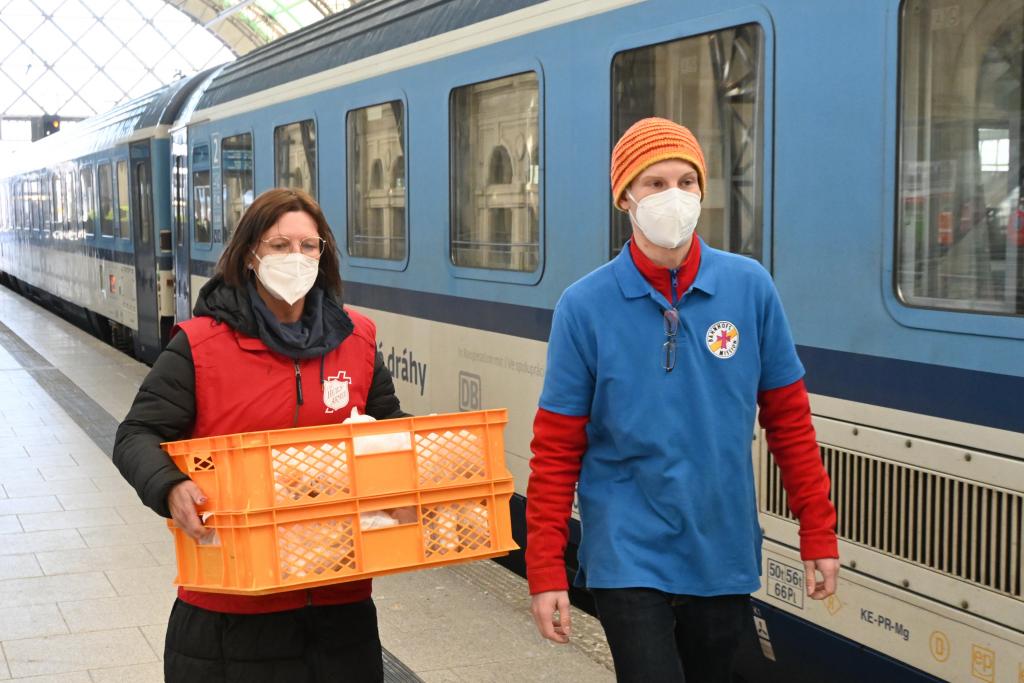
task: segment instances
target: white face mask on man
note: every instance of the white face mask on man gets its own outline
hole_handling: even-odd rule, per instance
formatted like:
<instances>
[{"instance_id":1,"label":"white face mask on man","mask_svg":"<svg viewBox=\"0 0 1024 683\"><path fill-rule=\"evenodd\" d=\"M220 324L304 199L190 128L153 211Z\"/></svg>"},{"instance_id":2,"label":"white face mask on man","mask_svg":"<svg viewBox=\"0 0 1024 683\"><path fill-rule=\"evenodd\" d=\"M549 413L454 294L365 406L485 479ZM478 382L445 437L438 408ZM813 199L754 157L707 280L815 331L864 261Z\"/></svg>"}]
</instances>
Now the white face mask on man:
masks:
<instances>
[{"instance_id":1,"label":"white face mask on man","mask_svg":"<svg viewBox=\"0 0 1024 683\"><path fill-rule=\"evenodd\" d=\"M252 252L260 264L256 270L257 277L271 295L292 305L305 296L315 283L319 270L319 260L300 253L272 254L261 257Z\"/></svg>"},{"instance_id":2,"label":"white face mask on man","mask_svg":"<svg viewBox=\"0 0 1024 683\"><path fill-rule=\"evenodd\" d=\"M636 203L636 215L630 212L631 218L647 239L656 245L668 249L674 249L686 242L692 236L699 218L701 209L700 196L694 193L675 188L671 188L647 196L638 201L627 189L627 196Z\"/></svg>"}]
</instances>

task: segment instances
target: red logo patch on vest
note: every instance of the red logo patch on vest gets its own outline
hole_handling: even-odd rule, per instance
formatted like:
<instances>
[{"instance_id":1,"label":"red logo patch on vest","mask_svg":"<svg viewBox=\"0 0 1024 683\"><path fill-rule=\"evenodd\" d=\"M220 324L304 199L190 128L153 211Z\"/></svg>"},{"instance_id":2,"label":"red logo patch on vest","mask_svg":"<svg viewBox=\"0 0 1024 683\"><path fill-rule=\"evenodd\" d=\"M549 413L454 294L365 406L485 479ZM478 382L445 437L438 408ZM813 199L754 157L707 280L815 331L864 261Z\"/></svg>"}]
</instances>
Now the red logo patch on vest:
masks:
<instances>
[{"instance_id":1,"label":"red logo patch on vest","mask_svg":"<svg viewBox=\"0 0 1024 683\"><path fill-rule=\"evenodd\" d=\"M325 378L323 389L323 401L326 407L325 413L329 414L342 409L349 404L349 387L351 380L347 375L344 370L339 370L337 374L332 377Z\"/></svg>"}]
</instances>

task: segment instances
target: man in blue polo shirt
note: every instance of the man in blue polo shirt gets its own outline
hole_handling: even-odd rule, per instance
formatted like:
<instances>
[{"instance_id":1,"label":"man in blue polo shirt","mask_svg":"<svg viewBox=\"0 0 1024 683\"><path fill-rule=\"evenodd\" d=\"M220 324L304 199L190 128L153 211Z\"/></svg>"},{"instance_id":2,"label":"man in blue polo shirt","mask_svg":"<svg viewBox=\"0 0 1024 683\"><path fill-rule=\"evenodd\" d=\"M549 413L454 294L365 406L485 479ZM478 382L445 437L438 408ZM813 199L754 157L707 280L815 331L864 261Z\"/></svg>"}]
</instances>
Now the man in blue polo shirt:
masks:
<instances>
[{"instance_id":1,"label":"man in blue polo shirt","mask_svg":"<svg viewBox=\"0 0 1024 683\"><path fill-rule=\"evenodd\" d=\"M835 516L811 421L802 368L771 277L756 261L710 248L694 236L707 179L702 149L689 130L670 121L654 118L635 123L612 151L613 202L632 218L633 238L616 258L567 288L556 307L548 349L547 372L534 428L532 469L527 496L527 568L535 619L542 636L567 643L571 625L563 556L574 489L577 485L582 533L577 584L591 590L621 681L728 681L733 654L748 612L749 596L760 584L761 535L757 514L750 445L757 405L793 511L801 523L801 554L807 566L808 595L820 600L834 592L838 567Z\"/></svg>"}]
</instances>

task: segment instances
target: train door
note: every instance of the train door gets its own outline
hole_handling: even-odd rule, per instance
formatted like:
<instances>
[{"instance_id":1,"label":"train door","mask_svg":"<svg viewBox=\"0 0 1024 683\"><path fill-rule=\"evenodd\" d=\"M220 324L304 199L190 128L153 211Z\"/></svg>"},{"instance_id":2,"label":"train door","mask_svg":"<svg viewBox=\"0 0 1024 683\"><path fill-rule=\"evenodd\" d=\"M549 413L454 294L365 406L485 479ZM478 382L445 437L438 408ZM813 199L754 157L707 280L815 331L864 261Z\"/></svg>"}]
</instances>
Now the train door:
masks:
<instances>
[{"instance_id":1,"label":"train door","mask_svg":"<svg viewBox=\"0 0 1024 683\"><path fill-rule=\"evenodd\" d=\"M130 144L130 167L129 171L131 212L131 226L134 244L136 292L138 327L134 342L135 357L148 363L154 362L162 347L157 292L157 251L154 236L154 215L151 159L148 141Z\"/></svg>"},{"instance_id":2,"label":"train door","mask_svg":"<svg viewBox=\"0 0 1024 683\"><path fill-rule=\"evenodd\" d=\"M183 321L188 319L192 316L191 295L190 241L188 211L188 179L187 134L182 130L172 133L171 182L172 216L174 248L174 277L175 281L174 296L175 321Z\"/></svg>"}]
</instances>

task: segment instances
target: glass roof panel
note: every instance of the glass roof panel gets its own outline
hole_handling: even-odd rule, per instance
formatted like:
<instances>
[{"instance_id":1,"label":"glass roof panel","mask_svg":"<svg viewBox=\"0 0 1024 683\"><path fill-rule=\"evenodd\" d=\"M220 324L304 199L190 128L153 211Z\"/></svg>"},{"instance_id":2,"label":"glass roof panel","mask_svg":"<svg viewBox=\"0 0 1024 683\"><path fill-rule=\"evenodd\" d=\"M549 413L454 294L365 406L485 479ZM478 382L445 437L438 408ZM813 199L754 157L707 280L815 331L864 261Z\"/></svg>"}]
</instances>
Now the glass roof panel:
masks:
<instances>
[{"instance_id":1,"label":"glass roof panel","mask_svg":"<svg viewBox=\"0 0 1024 683\"><path fill-rule=\"evenodd\" d=\"M70 120L104 113L124 101L145 94L165 84L227 61L354 5L361 0L0 0L0 153L11 131L23 129L22 123L45 114L57 114Z\"/></svg>"},{"instance_id":2,"label":"glass roof panel","mask_svg":"<svg viewBox=\"0 0 1024 683\"><path fill-rule=\"evenodd\" d=\"M15 83L4 73L0 70L0 110L6 110L14 101L18 97L19 91Z\"/></svg>"},{"instance_id":3,"label":"glass roof panel","mask_svg":"<svg viewBox=\"0 0 1024 683\"><path fill-rule=\"evenodd\" d=\"M66 34L69 39L76 42L97 24L98 18L78 0L67 0L52 12L56 22Z\"/></svg>"},{"instance_id":4,"label":"glass roof panel","mask_svg":"<svg viewBox=\"0 0 1024 683\"><path fill-rule=\"evenodd\" d=\"M0 119L19 119L55 113L68 118L88 117L108 110L127 99L137 97L175 79L233 59L234 55L217 36L196 23L194 18L160 0L12 0L4 4L0 24L0 70L6 77L0 81Z\"/></svg>"}]
</instances>

